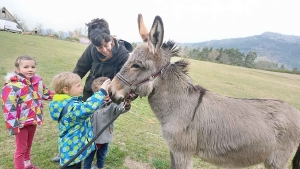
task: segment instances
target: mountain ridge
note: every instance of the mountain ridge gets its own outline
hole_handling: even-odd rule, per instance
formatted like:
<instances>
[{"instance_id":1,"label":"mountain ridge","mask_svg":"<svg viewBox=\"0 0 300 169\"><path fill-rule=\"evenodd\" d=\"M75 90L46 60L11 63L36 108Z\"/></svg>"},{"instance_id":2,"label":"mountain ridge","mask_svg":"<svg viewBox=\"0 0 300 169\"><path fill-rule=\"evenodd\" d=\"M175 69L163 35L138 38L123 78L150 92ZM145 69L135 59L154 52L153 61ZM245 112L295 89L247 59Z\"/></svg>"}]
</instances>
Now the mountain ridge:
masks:
<instances>
[{"instance_id":1,"label":"mountain ridge","mask_svg":"<svg viewBox=\"0 0 300 169\"><path fill-rule=\"evenodd\" d=\"M246 37L238 38L234 38L219 40L213 40L201 42L193 43L182 43L179 45L193 48L200 47L200 48L207 47L215 49L220 48L226 49L224 48L232 48L237 49L241 52L246 54L251 51L257 53L258 58L266 58L281 65L282 63L286 68L291 69L295 68L300 69L300 36L288 35L281 34L272 32L264 32L263 34Z\"/></svg>"}]
</instances>

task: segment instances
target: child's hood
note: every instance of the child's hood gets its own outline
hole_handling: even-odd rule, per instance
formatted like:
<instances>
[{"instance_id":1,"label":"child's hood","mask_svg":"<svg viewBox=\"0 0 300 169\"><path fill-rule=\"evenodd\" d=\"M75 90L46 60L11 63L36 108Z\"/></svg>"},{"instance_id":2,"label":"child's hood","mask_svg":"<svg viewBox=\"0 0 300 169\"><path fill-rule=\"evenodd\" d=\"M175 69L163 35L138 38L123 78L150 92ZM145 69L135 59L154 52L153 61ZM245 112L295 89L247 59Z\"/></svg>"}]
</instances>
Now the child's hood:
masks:
<instances>
[{"instance_id":1,"label":"child's hood","mask_svg":"<svg viewBox=\"0 0 300 169\"><path fill-rule=\"evenodd\" d=\"M50 102L49 106L51 118L56 121L58 121L58 119L60 115L62 112L62 111L66 104L72 100L77 100L81 99L77 97L72 97L68 95L64 94L55 94L52 101Z\"/></svg>"},{"instance_id":2,"label":"child's hood","mask_svg":"<svg viewBox=\"0 0 300 169\"><path fill-rule=\"evenodd\" d=\"M11 78L17 76L16 72L8 72L4 78L4 81L7 82L11 81Z\"/></svg>"},{"instance_id":3,"label":"child's hood","mask_svg":"<svg viewBox=\"0 0 300 169\"><path fill-rule=\"evenodd\" d=\"M18 82L22 82L26 84L27 82L27 80L24 75L20 74L18 74L15 71L11 72L7 73L7 74L4 78L4 79L5 84L12 82L13 83ZM35 76L30 79L31 83L33 83L33 84L38 82L38 81L42 80L42 78L38 76L35 75Z\"/></svg>"}]
</instances>

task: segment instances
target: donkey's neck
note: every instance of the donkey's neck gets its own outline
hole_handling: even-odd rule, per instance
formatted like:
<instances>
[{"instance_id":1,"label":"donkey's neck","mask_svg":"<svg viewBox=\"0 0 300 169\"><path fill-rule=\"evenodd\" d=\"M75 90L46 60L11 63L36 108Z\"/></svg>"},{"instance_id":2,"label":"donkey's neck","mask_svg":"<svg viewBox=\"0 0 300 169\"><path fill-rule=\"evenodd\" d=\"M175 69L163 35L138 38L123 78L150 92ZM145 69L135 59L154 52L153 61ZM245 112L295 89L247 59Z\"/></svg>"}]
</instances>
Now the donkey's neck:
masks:
<instances>
[{"instance_id":1,"label":"donkey's neck","mask_svg":"<svg viewBox=\"0 0 300 169\"><path fill-rule=\"evenodd\" d=\"M200 92L196 92L198 91L191 82L189 77L184 73L183 73L177 69L176 70L176 66L172 65L164 74L157 79L155 85L154 90L150 96L149 94L148 100L151 108L154 113L162 125L172 120L176 112L176 117L180 117L182 122L186 122L190 121L192 117L192 113L197 103L197 99L199 96Z\"/></svg>"}]
</instances>

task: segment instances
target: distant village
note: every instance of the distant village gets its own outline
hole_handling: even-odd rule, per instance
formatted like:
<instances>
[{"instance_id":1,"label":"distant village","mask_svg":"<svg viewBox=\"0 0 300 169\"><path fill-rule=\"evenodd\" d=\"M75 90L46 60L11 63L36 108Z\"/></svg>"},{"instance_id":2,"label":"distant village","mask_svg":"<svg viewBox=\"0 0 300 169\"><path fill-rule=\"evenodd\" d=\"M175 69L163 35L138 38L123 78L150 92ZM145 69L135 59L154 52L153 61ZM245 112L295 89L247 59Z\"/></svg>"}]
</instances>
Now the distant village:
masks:
<instances>
[{"instance_id":1,"label":"distant village","mask_svg":"<svg viewBox=\"0 0 300 169\"><path fill-rule=\"evenodd\" d=\"M36 27L32 30L28 30L26 25L27 24L22 21L17 14L14 14L10 13L8 9L4 7L0 7L1 11L0 20L0 31L5 31L14 33L18 33L24 35L35 35L48 37L54 39L68 40L69 41L78 42L86 44L89 44L90 42L86 35L84 35L84 31L80 28L77 29L73 31L63 32L64 31L55 32L51 29L44 29L42 24L41 23L37 23Z\"/></svg>"}]
</instances>

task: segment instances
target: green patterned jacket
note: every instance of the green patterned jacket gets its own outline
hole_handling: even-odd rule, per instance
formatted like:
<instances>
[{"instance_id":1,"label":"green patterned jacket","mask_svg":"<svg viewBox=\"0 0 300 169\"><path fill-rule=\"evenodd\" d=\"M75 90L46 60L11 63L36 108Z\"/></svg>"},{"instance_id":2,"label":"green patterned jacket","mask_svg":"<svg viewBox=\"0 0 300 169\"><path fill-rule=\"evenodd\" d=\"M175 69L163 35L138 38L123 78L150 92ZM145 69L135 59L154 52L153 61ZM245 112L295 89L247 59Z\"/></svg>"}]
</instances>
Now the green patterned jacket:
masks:
<instances>
[{"instance_id":1,"label":"green patterned jacket","mask_svg":"<svg viewBox=\"0 0 300 169\"><path fill-rule=\"evenodd\" d=\"M103 89L97 92L89 98L88 98L86 102L82 102L81 99L83 97L72 97L67 95L61 94L55 94L52 101L49 103L50 114L53 120L58 121L59 136L58 141L59 150L60 156L60 166L62 166L66 163L84 147L93 137L93 133L92 126L90 120L90 116L102 104L107 93ZM72 162L68 165L73 165L82 161L89 155L91 151L95 150L95 145L93 144L89 147ZM68 105L67 109L67 113L62 117L60 121L58 119L63 109L67 104L67 103L72 100L72 103Z\"/></svg>"}]
</instances>

